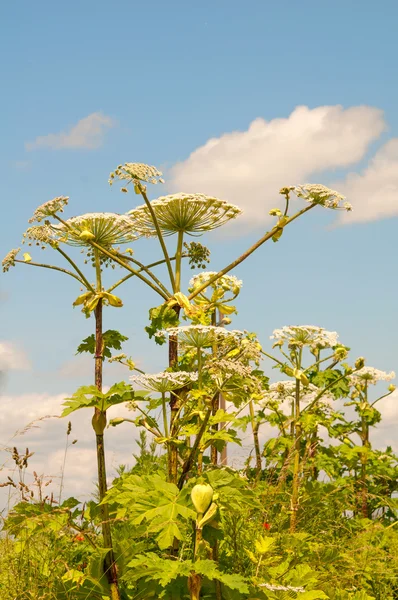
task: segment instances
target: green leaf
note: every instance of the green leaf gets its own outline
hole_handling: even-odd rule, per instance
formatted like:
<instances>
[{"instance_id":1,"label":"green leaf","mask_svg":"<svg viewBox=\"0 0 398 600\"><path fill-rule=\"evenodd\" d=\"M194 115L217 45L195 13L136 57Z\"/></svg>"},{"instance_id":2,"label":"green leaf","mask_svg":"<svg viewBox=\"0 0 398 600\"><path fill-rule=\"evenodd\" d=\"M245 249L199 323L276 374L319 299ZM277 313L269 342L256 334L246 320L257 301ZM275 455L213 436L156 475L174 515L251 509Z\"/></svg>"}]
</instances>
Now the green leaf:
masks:
<instances>
[{"instance_id":1,"label":"green leaf","mask_svg":"<svg viewBox=\"0 0 398 600\"><path fill-rule=\"evenodd\" d=\"M169 327L176 327L179 323L179 317L177 312L166 303L151 309L149 311L150 326L145 327L145 331L148 333L150 340L153 336L157 345L162 345L166 341L164 337L159 335L159 332Z\"/></svg>"},{"instance_id":2,"label":"green leaf","mask_svg":"<svg viewBox=\"0 0 398 600\"><path fill-rule=\"evenodd\" d=\"M328 597L323 591L319 590L311 590L302 593L301 592L299 596L300 600L309 600L328 599Z\"/></svg>"},{"instance_id":3,"label":"green leaf","mask_svg":"<svg viewBox=\"0 0 398 600\"><path fill-rule=\"evenodd\" d=\"M121 350L122 346L122 342L128 341L128 338L116 330L108 330L103 333L103 361L106 358L111 358L112 354L110 349ZM84 339L80 345L78 346L76 354L80 354L86 352L95 355L95 337L92 333L91 335Z\"/></svg>"}]
</instances>

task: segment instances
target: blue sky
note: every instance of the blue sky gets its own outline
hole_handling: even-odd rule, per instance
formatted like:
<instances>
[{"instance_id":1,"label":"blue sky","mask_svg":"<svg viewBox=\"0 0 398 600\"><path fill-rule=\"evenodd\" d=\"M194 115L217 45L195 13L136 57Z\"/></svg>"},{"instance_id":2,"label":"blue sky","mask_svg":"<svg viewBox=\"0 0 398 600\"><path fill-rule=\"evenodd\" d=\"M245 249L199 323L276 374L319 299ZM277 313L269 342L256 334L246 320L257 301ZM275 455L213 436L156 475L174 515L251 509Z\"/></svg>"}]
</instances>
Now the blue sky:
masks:
<instances>
[{"instance_id":1,"label":"blue sky","mask_svg":"<svg viewBox=\"0 0 398 600\"><path fill-rule=\"evenodd\" d=\"M0 155L3 206L0 248L2 257L18 243L36 206L58 195L70 195L69 215L102 210L122 212L133 207L136 199L107 186L108 173L120 162L144 162L160 166L166 175L166 192L190 183L192 191L213 192L248 209L248 216L240 228L205 238L212 250L212 270L223 266L259 237L267 226L266 211L279 201L277 183L290 184L295 176L338 186L354 204L351 223L336 226L336 217L319 208L286 230L281 242L264 246L235 273L244 281L235 327L258 331L266 346L272 330L285 324L316 324L339 332L342 341L353 348L353 358L363 354L374 367L398 370L398 322L396 314L397 281L395 268L398 245L396 230L398 210L398 84L396 72L398 4L394 1L374 2L265 1L137 2L72 1L68 3L4 3L0 10L0 37L2 88L0 107L3 116ZM15 344L27 357L33 368L25 371L11 370L1 391L9 398L26 398L26 394L63 394L92 376L73 356L79 341L91 332L92 323L70 306L80 291L61 276L20 266L0 278L1 340ZM107 311L106 327L119 328L130 337L128 348L147 370L163 368L165 352L152 346L143 333L148 308L159 301L136 284L125 287L123 311ZM68 136L81 120L99 114L98 132L71 142ZM140 258L145 261L159 255L154 241L140 245ZM234 184L239 156L249 173L248 188L241 178ZM259 118L260 146L248 126ZM214 137L221 143L208 154L206 143ZM284 166L276 177L274 154ZM165 192L153 187L152 197ZM312 125L316 130L312 136L306 133ZM92 117L82 126L93 127ZM306 114L296 108L308 106ZM286 127L276 120L287 119ZM211 171L219 160L218 172Z\"/></svg>"}]
</instances>

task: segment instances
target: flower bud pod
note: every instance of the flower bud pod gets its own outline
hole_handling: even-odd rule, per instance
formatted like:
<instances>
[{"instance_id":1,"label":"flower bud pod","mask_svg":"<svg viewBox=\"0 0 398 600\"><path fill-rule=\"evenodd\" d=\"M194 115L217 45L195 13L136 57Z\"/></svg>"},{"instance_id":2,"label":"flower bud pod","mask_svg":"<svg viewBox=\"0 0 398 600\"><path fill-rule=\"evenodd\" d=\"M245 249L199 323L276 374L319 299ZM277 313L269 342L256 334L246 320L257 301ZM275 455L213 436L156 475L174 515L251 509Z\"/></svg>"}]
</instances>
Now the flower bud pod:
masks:
<instances>
[{"instance_id":1,"label":"flower bud pod","mask_svg":"<svg viewBox=\"0 0 398 600\"><path fill-rule=\"evenodd\" d=\"M89 241L95 239L95 235L91 232L88 230L84 230L80 233L79 238L84 241Z\"/></svg>"},{"instance_id":2,"label":"flower bud pod","mask_svg":"<svg viewBox=\"0 0 398 600\"><path fill-rule=\"evenodd\" d=\"M212 502L204 517L198 521L197 526L198 529L201 529L207 524L214 520L217 513L218 507L216 503Z\"/></svg>"},{"instance_id":3,"label":"flower bud pod","mask_svg":"<svg viewBox=\"0 0 398 600\"><path fill-rule=\"evenodd\" d=\"M355 368L359 370L360 369L364 367L365 363L365 358L363 357L359 357L355 362Z\"/></svg>"},{"instance_id":4,"label":"flower bud pod","mask_svg":"<svg viewBox=\"0 0 398 600\"><path fill-rule=\"evenodd\" d=\"M102 435L105 429L107 422L106 413L102 411L96 411L92 419L92 426L97 436L98 435Z\"/></svg>"},{"instance_id":5,"label":"flower bud pod","mask_svg":"<svg viewBox=\"0 0 398 600\"><path fill-rule=\"evenodd\" d=\"M197 513L203 515L211 505L213 496L213 489L210 485L206 484L198 484L193 487L191 494L191 498L194 506Z\"/></svg>"}]
</instances>

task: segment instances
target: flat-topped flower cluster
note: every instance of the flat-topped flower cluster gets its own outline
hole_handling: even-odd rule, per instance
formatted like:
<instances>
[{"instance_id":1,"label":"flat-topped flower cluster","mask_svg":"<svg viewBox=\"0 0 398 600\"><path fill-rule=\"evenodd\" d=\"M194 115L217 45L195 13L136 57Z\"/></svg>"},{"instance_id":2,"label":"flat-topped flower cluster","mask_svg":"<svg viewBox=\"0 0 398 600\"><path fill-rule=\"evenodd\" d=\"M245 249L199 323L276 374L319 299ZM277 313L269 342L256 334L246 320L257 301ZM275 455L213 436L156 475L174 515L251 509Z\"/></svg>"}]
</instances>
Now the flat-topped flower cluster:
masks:
<instances>
[{"instance_id":1,"label":"flat-topped flower cluster","mask_svg":"<svg viewBox=\"0 0 398 600\"><path fill-rule=\"evenodd\" d=\"M299 185L292 188L298 197L302 198L311 203L315 202L327 208L334 209L342 209L348 211L352 211L352 205L346 201L346 197L336 191L329 188L321 184L310 184Z\"/></svg>"},{"instance_id":2,"label":"flat-topped flower cluster","mask_svg":"<svg viewBox=\"0 0 398 600\"><path fill-rule=\"evenodd\" d=\"M295 346L299 347L308 346L312 349L334 348L338 343L338 336L337 332L328 331L320 327L309 325L303 325L301 326L285 326L280 329L275 329L270 339L275 340L275 343L280 344L286 343L290 346Z\"/></svg>"},{"instance_id":3,"label":"flat-topped flower cluster","mask_svg":"<svg viewBox=\"0 0 398 600\"><path fill-rule=\"evenodd\" d=\"M241 209L234 205L214 197L196 193L180 193L164 196L152 201L151 205L162 233L167 236L180 232L191 234L197 234L217 228L241 214ZM133 220L136 231L145 236L153 236L157 234L154 222L149 207L145 204L135 208L128 213Z\"/></svg>"},{"instance_id":4,"label":"flat-topped flower cluster","mask_svg":"<svg viewBox=\"0 0 398 600\"><path fill-rule=\"evenodd\" d=\"M183 387L198 380L198 373L194 372L179 371L173 372L166 372L168 371L154 374L139 375L130 377L130 381L138 386L140 386L147 390L153 391L161 393L166 393Z\"/></svg>"},{"instance_id":5,"label":"flat-topped flower cluster","mask_svg":"<svg viewBox=\"0 0 398 600\"><path fill-rule=\"evenodd\" d=\"M349 380L352 385L355 385L359 383L365 383L374 385L381 381L389 381L394 380L396 376L394 370L389 373L369 366L364 366L363 368L349 376Z\"/></svg>"},{"instance_id":6,"label":"flat-topped flower cluster","mask_svg":"<svg viewBox=\"0 0 398 600\"><path fill-rule=\"evenodd\" d=\"M296 384L295 380L284 380L270 384L269 389L264 392L264 398L262 402L266 405L270 401L285 402L283 401L295 402ZM312 402L321 394L322 390L313 384L310 383L306 386L302 386L300 392L300 402L304 403L308 403ZM332 402L334 398L331 393L325 392L318 398L321 403L328 404Z\"/></svg>"}]
</instances>

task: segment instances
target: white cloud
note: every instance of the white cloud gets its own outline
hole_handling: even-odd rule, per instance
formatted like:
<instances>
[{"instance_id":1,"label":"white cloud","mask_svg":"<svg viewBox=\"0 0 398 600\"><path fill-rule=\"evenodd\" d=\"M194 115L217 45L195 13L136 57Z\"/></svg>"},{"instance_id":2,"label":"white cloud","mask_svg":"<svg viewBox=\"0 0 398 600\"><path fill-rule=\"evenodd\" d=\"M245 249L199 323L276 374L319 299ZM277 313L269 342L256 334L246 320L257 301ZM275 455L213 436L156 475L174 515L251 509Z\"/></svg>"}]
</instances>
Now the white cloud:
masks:
<instances>
[{"instance_id":1,"label":"white cloud","mask_svg":"<svg viewBox=\"0 0 398 600\"><path fill-rule=\"evenodd\" d=\"M0 371L17 370L28 370L32 367L25 353L25 352L12 343L2 341L4 342L0 342Z\"/></svg>"},{"instance_id":2,"label":"white cloud","mask_svg":"<svg viewBox=\"0 0 398 600\"><path fill-rule=\"evenodd\" d=\"M398 215L398 137L390 140L378 150L365 169L360 173L350 173L345 179L334 184L336 188L347 196L354 209L352 213L342 215L341 223L366 222Z\"/></svg>"},{"instance_id":3,"label":"white cloud","mask_svg":"<svg viewBox=\"0 0 398 600\"><path fill-rule=\"evenodd\" d=\"M25 146L27 150L32 150L45 147L55 149L73 149L77 148L96 149L102 145L106 130L114 125L113 119L106 115L100 112L95 112L80 120L66 131L55 133L37 137L33 142L27 142Z\"/></svg>"},{"instance_id":4,"label":"white cloud","mask_svg":"<svg viewBox=\"0 0 398 600\"><path fill-rule=\"evenodd\" d=\"M304 183L309 180L316 182L318 173L339 168L344 168L356 163L363 158L371 142L378 138L385 128L382 111L373 107L359 106L346 109L340 106L323 106L312 109L300 105L288 117L266 121L261 118L254 120L246 131L227 133L218 138L213 138L197 149L186 159L173 167L169 176L169 188L173 191L194 191L214 195L237 204L244 209L244 214L238 221L246 220L246 225L262 225L268 218L268 211L280 202L279 190L282 186Z\"/></svg>"}]
</instances>

